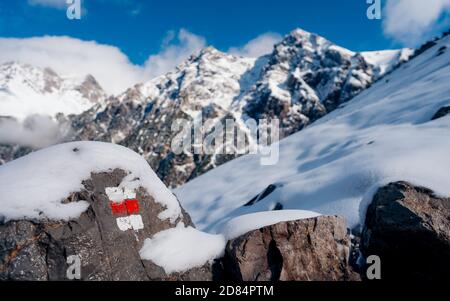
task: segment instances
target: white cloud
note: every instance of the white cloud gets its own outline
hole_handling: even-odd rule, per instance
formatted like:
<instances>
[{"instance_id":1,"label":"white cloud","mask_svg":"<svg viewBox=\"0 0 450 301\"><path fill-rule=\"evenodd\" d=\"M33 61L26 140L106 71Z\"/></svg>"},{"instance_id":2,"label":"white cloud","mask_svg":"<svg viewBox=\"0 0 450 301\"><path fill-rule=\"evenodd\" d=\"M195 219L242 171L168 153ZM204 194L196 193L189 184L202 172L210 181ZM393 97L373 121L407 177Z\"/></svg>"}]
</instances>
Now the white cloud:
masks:
<instances>
[{"instance_id":1,"label":"white cloud","mask_svg":"<svg viewBox=\"0 0 450 301\"><path fill-rule=\"evenodd\" d=\"M66 0L28 0L28 4L32 5L33 6L39 6L50 7L59 9L63 9L67 7Z\"/></svg>"},{"instance_id":2,"label":"white cloud","mask_svg":"<svg viewBox=\"0 0 450 301\"><path fill-rule=\"evenodd\" d=\"M154 77L168 72L194 52L204 47L206 43L203 38L182 29L176 38L166 39L161 47L160 53L150 56L144 66L135 65L129 61L128 57L117 47L99 44L93 41L84 41L69 37L40 37L20 39L12 38L0 38L0 64L15 61L41 67L50 67L59 74L83 77L91 73L106 91L112 94L117 94L138 83L147 81Z\"/></svg>"},{"instance_id":3,"label":"white cloud","mask_svg":"<svg viewBox=\"0 0 450 301\"><path fill-rule=\"evenodd\" d=\"M206 40L202 37L193 34L182 28L177 35L172 31L168 33L162 44L162 48L160 53L155 55L150 56L144 65L146 77L151 78L164 74L170 71L188 57L206 46Z\"/></svg>"},{"instance_id":4,"label":"white cloud","mask_svg":"<svg viewBox=\"0 0 450 301\"><path fill-rule=\"evenodd\" d=\"M245 57L259 57L271 53L275 44L282 40L282 36L277 33L273 33L269 32L261 35L250 41L245 45L241 47L234 47L230 48L229 53Z\"/></svg>"},{"instance_id":5,"label":"white cloud","mask_svg":"<svg viewBox=\"0 0 450 301\"><path fill-rule=\"evenodd\" d=\"M35 149L46 147L61 142L70 133L71 129L69 125L65 124L60 124L53 120L49 117L37 115L33 115L26 118L22 123L13 119L0 119L0 144L17 145L34 148Z\"/></svg>"},{"instance_id":6,"label":"white cloud","mask_svg":"<svg viewBox=\"0 0 450 301\"><path fill-rule=\"evenodd\" d=\"M139 82L144 80L142 68L131 63L126 55L121 52L118 48L106 45L102 45L92 41L84 41L68 37L50 37L41 37L21 39L9 38L0 38L0 63L15 61L29 64L34 66L47 67L51 68L61 75L71 75L83 77L88 74L92 74L99 82L104 89L111 93L120 93L125 89Z\"/></svg>"},{"instance_id":7,"label":"white cloud","mask_svg":"<svg viewBox=\"0 0 450 301\"><path fill-rule=\"evenodd\" d=\"M445 26L448 25L450 10L450 0L387 0L384 10L383 27L385 35L408 46L415 46L435 34Z\"/></svg>"}]
</instances>

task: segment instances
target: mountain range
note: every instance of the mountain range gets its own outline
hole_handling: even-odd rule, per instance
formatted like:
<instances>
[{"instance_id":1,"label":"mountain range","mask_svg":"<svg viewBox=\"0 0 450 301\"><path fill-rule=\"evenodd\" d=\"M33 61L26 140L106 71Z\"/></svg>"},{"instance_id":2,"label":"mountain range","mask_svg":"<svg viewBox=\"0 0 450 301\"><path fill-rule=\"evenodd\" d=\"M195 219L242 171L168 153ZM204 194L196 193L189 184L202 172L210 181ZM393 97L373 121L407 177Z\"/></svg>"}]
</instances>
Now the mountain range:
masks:
<instances>
[{"instance_id":1,"label":"mountain range","mask_svg":"<svg viewBox=\"0 0 450 301\"><path fill-rule=\"evenodd\" d=\"M246 58L224 53L210 46L193 55L169 73L133 87L118 95L108 96L91 75L81 79L59 75L50 69L42 69L18 63L10 63L0 66L0 129L3 121L12 119L20 121L33 114L48 115L58 123L70 125L72 130L64 137L64 141L86 140L111 142L127 146L142 155L165 183L171 187L177 187L218 166L239 156L238 154L204 153L195 153L189 148L181 154L174 153L170 145L177 133L171 130L174 120L181 119L208 124L204 129L206 134L213 132L215 124L225 124L225 119L233 119L237 125L237 131L244 133L249 144L255 143L249 135L245 122L250 119L279 119L281 139L302 130L315 121L342 106L409 58L413 51L409 49L356 53L339 46L320 36L297 28L275 45L272 53L258 58ZM28 146L5 144L0 139L0 164L21 156L33 150Z\"/></svg>"}]
</instances>

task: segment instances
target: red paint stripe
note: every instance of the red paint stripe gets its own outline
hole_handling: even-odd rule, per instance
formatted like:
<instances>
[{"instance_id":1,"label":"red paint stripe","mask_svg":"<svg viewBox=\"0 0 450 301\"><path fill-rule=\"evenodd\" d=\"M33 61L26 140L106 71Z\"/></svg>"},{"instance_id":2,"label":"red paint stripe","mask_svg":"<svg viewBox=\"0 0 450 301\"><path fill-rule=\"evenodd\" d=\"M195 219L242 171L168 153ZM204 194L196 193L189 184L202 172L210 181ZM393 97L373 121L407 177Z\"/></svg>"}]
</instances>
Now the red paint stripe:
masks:
<instances>
[{"instance_id":1,"label":"red paint stripe","mask_svg":"<svg viewBox=\"0 0 450 301\"><path fill-rule=\"evenodd\" d=\"M111 202L110 204L112 211L113 215L123 215L127 214L127 208L124 202L120 203Z\"/></svg>"},{"instance_id":2,"label":"red paint stripe","mask_svg":"<svg viewBox=\"0 0 450 301\"><path fill-rule=\"evenodd\" d=\"M112 202L111 201L110 205L113 215L127 215L138 214L140 210L139 204L139 200L125 200L120 203Z\"/></svg>"},{"instance_id":3,"label":"red paint stripe","mask_svg":"<svg viewBox=\"0 0 450 301\"><path fill-rule=\"evenodd\" d=\"M140 210L139 205L139 204L138 200L125 200L125 204L127 209L128 214L130 215L134 214L138 214Z\"/></svg>"}]
</instances>

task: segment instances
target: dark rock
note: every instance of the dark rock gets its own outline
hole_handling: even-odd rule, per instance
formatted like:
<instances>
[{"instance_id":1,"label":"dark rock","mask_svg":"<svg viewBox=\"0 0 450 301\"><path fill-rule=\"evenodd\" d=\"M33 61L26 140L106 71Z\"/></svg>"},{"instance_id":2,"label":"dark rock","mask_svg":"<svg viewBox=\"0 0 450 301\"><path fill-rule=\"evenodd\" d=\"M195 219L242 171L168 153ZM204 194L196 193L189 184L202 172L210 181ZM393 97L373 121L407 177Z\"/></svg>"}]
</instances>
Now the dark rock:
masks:
<instances>
[{"instance_id":1,"label":"dark rock","mask_svg":"<svg viewBox=\"0 0 450 301\"><path fill-rule=\"evenodd\" d=\"M447 106L440 108L432 118L432 120L435 120L446 116L450 114L450 106Z\"/></svg>"},{"instance_id":2,"label":"dark rock","mask_svg":"<svg viewBox=\"0 0 450 301\"><path fill-rule=\"evenodd\" d=\"M416 187L404 182L390 184L380 189L374 197L373 202L368 209L365 224L362 235L362 251L364 256L376 255L380 257L382 278L389 279L441 280L450 278L450 199L437 197L428 188Z\"/></svg>"},{"instance_id":3,"label":"dark rock","mask_svg":"<svg viewBox=\"0 0 450 301\"><path fill-rule=\"evenodd\" d=\"M223 263L226 277L232 280L245 281L318 281L359 280L359 275L353 272L348 262L350 251L350 241L344 219L334 216L323 216L317 218L281 223L253 231L228 242Z\"/></svg>"},{"instance_id":4,"label":"dark rock","mask_svg":"<svg viewBox=\"0 0 450 301\"><path fill-rule=\"evenodd\" d=\"M438 49L438 53L437 54L438 56L442 55L446 52L447 48L447 46L443 45L445 46L443 46Z\"/></svg>"},{"instance_id":5,"label":"dark rock","mask_svg":"<svg viewBox=\"0 0 450 301\"><path fill-rule=\"evenodd\" d=\"M165 209L151 197L145 189L141 188L136 191L140 206L140 212L144 225L144 229L137 231L121 231L116 224L116 218L112 213L109 200L105 192L105 187L118 187L127 173L122 170L116 170L108 172L92 174L90 179L83 182L84 187L82 191L72 194L64 203L86 200L90 205L89 209L77 219L69 222L39 221L10 221L4 224L0 224L0 280L67 280L66 273L68 268L67 257L75 255L81 258L81 280L190 280L212 280L212 267L208 265L178 274L167 275L162 268L157 266L151 262L140 259L139 252L146 238L150 238L156 233L174 227L181 219L172 224L169 220L162 221L156 216ZM187 225L193 225L189 216L183 211L182 221Z\"/></svg>"},{"instance_id":6,"label":"dark rock","mask_svg":"<svg viewBox=\"0 0 450 301\"><path fill-rule=\"evenodd\" d=\"M251 199L249 202L244 205L244 207L247 207L252 206L257 203L263 200L264 199L277 189L277 186L272 184L271 184L260 194Z\"/></svg>"},{"instance_id":7,"label":"dark rock","mask_svg":"<svg viewBox=\"0 0 450 301\"><path fill-rule=\"evenodd\" d=\"M413 55L413 58L418 56L435 46L437 44L436 40L432 40L434 41L429 41L425 43L418 49L416 49Z\"/></svg>"}]
</instances>

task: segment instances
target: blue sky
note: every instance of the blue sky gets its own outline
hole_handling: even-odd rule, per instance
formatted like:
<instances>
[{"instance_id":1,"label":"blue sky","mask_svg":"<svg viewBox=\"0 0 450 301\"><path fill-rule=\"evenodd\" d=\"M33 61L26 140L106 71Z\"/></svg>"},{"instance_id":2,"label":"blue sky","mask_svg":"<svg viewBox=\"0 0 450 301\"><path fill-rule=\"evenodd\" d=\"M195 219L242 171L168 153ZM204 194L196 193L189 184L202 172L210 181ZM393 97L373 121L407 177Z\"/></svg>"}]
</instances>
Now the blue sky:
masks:
<instances>
[{"instance_id":1,"label":"blue sky","mask_svg":"<svg viewBox=\"0 0 450 301\"><path fill-rule=\"evenodd\" d=\"M244 56L255 57L271 52L275 43L295 28L299 28L316 33L342 46L354 51L389 49L407 46L415 47L450 26L450 0L238 0L217 1L211 0L174 0L170 1L142 0L80 0L83 8L82 20L69 20L66 16L67 0L0 0L0 63L16 61L42 67L49 67L63 75L84 76L90 72L109 93L119 93L131 85L145 81L168 72L190 55L211 44L222 51ZM367 1L382 1L382 20L368 20L366 13L368 6Z\"/></svg>"},{"instance_id":2,"label":"blue sky","mask_svg":"<svg viewBox=\"0 0 450 301\"><path fill-rule=\"evenodd\" d=\"M184 28L205 38L207 42L222 50L242 45L259 35L268 32L275 32L283 35L297 27L320 34L343 46L356 51L380 49L400 46L383 35L381 21L371 21L366 18L366 0L347 0L343 1L327 0L318 1L266 0L233 0L221 1L191 0L156 1L110 0L82 0L82 4L86 11L81 21L71 21L67 19L64 10L46 6L30 5L27 0L18 1L2 1L0 5L1 20L0 37L29 37L47 35L66 35L86 40L93 40L103 44L115 45L128 55L131 61L137 64L143 63L149 54L158 52L164 39L169 31Z\"/></svg>"}]
</instances>

